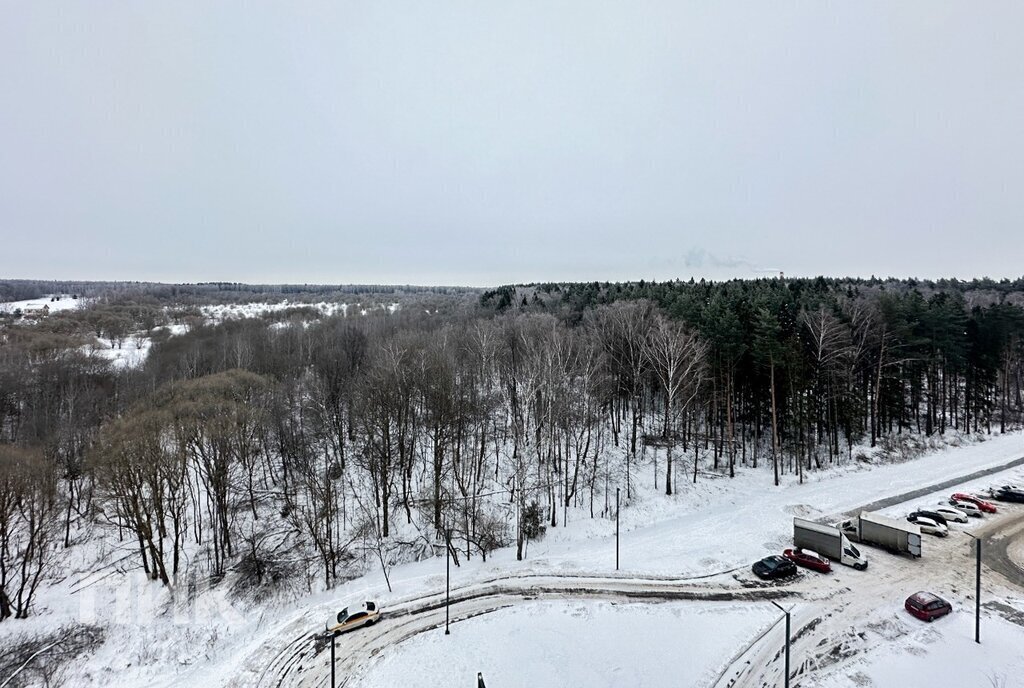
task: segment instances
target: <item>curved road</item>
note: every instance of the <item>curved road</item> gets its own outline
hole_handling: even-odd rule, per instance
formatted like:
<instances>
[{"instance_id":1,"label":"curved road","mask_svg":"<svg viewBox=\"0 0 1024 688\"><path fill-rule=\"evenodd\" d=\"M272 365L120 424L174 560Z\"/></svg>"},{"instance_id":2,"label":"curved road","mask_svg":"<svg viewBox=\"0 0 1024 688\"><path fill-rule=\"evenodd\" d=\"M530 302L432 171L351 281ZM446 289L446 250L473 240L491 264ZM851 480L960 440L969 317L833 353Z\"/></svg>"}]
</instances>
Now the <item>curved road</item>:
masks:
<instances>
[{"instance_id":1,"label":"curved road","mask_svg":"<svg viewBox=\"0 0 1024 688\"><path fill-rule=\"evenodd\" d=\"M972 534L983 540L982 558L987 567L1004 577L1009 583L1024 588L1024 569L1022 563L1014 559L1010 552L1010 547L1024 535L1024 510L975 530ZM1005 503L998 503L1001 509L1005 509Z\"/></svg>"}]
</instances>

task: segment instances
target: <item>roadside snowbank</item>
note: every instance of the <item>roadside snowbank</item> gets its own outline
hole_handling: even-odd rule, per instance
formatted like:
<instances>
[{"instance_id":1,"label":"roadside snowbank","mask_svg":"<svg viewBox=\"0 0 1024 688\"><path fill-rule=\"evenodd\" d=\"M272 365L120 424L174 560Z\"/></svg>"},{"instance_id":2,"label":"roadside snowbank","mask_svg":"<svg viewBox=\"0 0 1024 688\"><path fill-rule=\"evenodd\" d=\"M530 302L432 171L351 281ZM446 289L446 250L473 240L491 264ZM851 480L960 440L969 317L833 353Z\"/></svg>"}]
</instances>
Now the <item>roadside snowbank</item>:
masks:
<instances>
[{"instance_id":1,"label":"roadside snowbank","mask_svg":"<svg viewBox=\"0 0 1024 688\"><path fill-rule=\"evenodd\" d=\"M836 675L809 683L809 688L829 686L836 688L905 688L909 686L938 686L953 683L996 688L1010 688L1024 684L1024 654L1021 650L1024 629L997 616L986 616L982 625L981 645L974 643L974 615L967 611L961 611L929 624L907 617L902 623L913 626L911 631L894 642L876 647L870 654L855 661L845 675Z\"/></svg>"}]
</instances>

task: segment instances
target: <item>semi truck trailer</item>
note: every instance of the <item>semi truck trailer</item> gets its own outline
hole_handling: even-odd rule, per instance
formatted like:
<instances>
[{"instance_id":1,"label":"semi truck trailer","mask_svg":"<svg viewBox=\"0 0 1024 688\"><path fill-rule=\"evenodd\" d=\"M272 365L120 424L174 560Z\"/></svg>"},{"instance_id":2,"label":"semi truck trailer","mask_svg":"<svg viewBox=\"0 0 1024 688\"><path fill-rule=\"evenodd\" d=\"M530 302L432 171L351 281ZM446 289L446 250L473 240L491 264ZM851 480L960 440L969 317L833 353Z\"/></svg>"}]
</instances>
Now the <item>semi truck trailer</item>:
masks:
<instances>
[{"instance_id":1,"label":"semi truck trailer","mask_svg":"<svg viewBox=\"0 0 1024 688\"><path fill-rule=\"evenodd\" d=\"M915 524L867 512L861 512L860 515L838 524L838 528L853 542L877 545L893 553L908 553L915 557L920 557L922 552L920 527Z\"/></svg>"}]
</instances>

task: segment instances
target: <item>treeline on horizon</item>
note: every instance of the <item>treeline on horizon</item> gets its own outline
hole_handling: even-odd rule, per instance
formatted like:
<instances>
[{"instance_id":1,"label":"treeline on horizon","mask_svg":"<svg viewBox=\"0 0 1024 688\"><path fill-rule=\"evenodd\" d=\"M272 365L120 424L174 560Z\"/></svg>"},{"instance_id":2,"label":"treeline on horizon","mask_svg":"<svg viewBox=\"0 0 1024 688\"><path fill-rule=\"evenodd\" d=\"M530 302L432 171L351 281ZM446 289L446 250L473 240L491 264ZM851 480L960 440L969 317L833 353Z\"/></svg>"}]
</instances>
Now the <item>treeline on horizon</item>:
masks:
<instances>
[{"instance_id":1,"label":"treeline on horizon","mask_svg":"<svg viewBox=\"0 0 1024 688\"><path fill-rule=\"evenodd\" d=\"M236 282L167 283L128 281L19 280L0 280L0 303L36 299L55 294L74 294L89 298L118 299L136 297L150 297L161 301L185 303L222 303L239 302L253 298L265 298L275 300L286 298L305 300L313 298L331 299L340 297L364 295L441 294L445 295L474 294L480 290L466 287L446 286L344 284L332 285L308 284L249 284Z\"/></svg>"},{"instance_id":2,"label":"treeline on horizon","mask_svg":"<svg viewBox=\"0 0 1024 688\"><path fill-rule=\"evenodd\" d=\"M1022 421L1022 283L774 279L748 281L522 285L451 296L459 306L441 310L411 307L346 317L300 308L286 316L210 321L185 308L179 335L152 334L180 311L148 305L153 296L134 292L32 321L0 320L0 537L0 617L28 615L33 594L64 549L108 536L135 548L135 565L172 590L185 575L246 582L247 590L297 581L328 588L376 563L386 572L397 562L439 553L438 542L454 556L482 556L509 544L524 558L528 541L572 518L606 518L619 486L628 505L639 483L685 499L684 484L709 473L733 477L738 470L765 470L768 484L857 459L857 445L896 444L899 439L1016 429ZM119 368L62 332L109 331L115 314L152 344L139 368Z\"/></svg>"}]
</instances>

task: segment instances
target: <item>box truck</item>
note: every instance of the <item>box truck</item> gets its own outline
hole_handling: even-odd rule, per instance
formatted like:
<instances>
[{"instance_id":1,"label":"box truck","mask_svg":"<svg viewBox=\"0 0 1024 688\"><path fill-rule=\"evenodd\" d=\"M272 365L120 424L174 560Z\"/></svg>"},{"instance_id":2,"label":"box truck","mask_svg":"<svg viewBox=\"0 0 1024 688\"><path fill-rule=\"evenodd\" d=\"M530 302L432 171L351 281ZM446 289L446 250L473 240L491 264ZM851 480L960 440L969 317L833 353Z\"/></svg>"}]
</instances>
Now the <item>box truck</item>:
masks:
<instances>
[{"instance_id":1,"label":"box truck","mask_svg":"<svg viewBox=\"0 0 1024 688\"><path fill-rule=\"evenodd\" d=\"M799 518L794 518L794 543L796 547L815 551L833 561L862 570L866 569L868 564L867 557L856 548L850 541L838 528Z\"/></svg>"}]
</instances>

